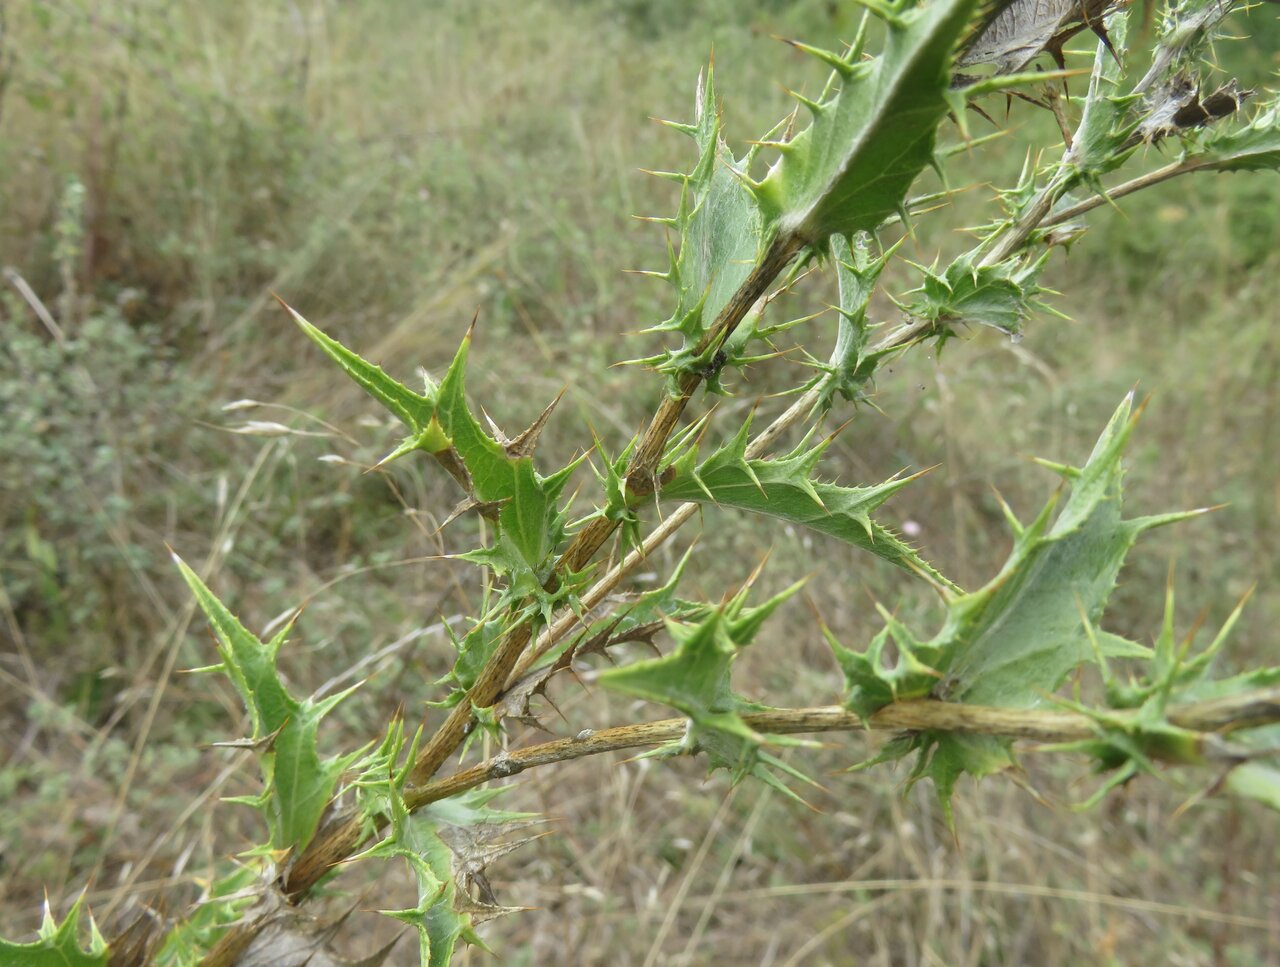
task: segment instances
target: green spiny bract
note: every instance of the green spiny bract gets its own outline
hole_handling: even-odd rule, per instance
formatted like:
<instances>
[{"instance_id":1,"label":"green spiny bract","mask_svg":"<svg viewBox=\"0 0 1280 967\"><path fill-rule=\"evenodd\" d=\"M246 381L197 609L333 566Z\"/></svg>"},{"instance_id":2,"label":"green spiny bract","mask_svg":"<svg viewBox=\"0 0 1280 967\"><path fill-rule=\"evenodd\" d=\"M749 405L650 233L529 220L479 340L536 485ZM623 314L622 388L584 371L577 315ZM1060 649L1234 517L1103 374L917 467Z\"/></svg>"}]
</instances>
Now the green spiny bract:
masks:
<instances>
[{"instance_id":1,"label":"green spiny bract","mask_svg":"<svg viewBox=\"0 0 1280 967\"><path fill-rule=\"evenodd\" d=\"M1129 519L1121 518L1121 455L1133 426L1130 397L1115 413L1083 468L1053 465L1067 480L1070 492L1055 518L1058 500L1051 500L1031 524L1022 525L1007 511L1016 543L1001 572L979 591L951 596L943 628L932 638L924 641L891 616L886 616L886 627L865 652L851 651L831 641L846 678L845 706L865 718L893 700L930 697L968 704L1018 708L1038 708L1072 670L1095 659L1095 649L1106 657L1149 658L1150 650L1122 638L1091 630L1101 616L1127 552L1143 531L1192 516L1195 512ZM894 759L915 750L920 756L916 774L930 776L947 810L955 783L962 771L981 776L1011 764L1009 739L924 732L893 749ZM892 640L899 660L890 666L883 651Z\"/></svg>"},{"instance_id":2,"label":"green spiny bract","mask_svg":"<svg viewBox=\"0 0 1280 967\"><path fill-rule=\"evenodd\" d=\"M989 327L1011 336L1020 336L1024 323L1035 311L1047 309L1036 297L1044 291L1036 281L1049 255L1048 251L1032 262L1017 257L992 265L985 265L978 261L978 253L972 251L954 260L940 273L917 265L923 277L922 285L908 293L909 301L900 305L908 316L931 323L933 332L944 338L958 325L974 324Z\"/></svg>"},{"instance_id":3,"label":"green spiny bract","mask_svg":"<svg viewBox=\"0 0 1280 967\"><path fill-rule=\"evenodd\" d=\"M793 739L759 734L741 718L741 713L766 708L736 695L731 686L731 668L740 650L751 643L766 618L801 586L797 584L758 606L746 607L747 587L720 607L710 608L689 623L667 620L667 629L677 645L669 655L633 663L601 673L599 680L608 688L675 708L689 718L684 739L651 751L648 756L706 753L712 770L728 769L734 784L751 774L788 795L795 796L774 771L808 782L807 777L764 750L763 746L805 744Z\"/></svg>"}]
</instances>

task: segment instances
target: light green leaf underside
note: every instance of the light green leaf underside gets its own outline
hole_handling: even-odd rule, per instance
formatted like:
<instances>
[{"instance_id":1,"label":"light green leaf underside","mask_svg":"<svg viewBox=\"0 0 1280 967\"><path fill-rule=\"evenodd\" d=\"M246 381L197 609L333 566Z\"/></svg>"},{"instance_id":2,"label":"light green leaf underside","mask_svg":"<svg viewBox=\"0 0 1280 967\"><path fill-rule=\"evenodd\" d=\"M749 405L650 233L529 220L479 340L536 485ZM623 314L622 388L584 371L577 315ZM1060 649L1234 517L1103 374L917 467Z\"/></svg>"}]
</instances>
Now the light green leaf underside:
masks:
<instances>
[{"instance_id":1,"label":"light green leaf underside","mask_svg":"<svg viewBox=\"0 0 1280 967\"><path fill-rule=\"evenodd\" d=\"M925 641L886 612L884 630L862 653L831 643L847 679L846 706L864 716L895 700L931 696L957 702L1017 708L1041 707L1074 669L1101 656L1151 658L1152 651L1118 636L1095 631L1126 555L1142 531L1189 516L1181 514L1126 520L1121 517L1121 456L1133 426L1130 396L1119 406L1083 468L1056 467L1069 482L1065 501L1051 500L1033 522L1025 527L1008 514L1015 533L1014 548L1000 573L982 589L951 598L942 630ZM899 752L920 751L916 775L930 775L946 803L960 773L987 774L1011 763L1008 740L927 732L917 736ZM899 656L891 665L887 657L890 642Z\"/></svg>"},{"instance_id":2,"label":"light green leaf underside","mask_svg":"<svg viewBox=\"0 0 1280 967\"><path fill-rule=\"evenodd\" d=\"M678 213L672 218L661 220L678 234L678 249L672 250L668 271L659 274L669 282L676 292L676 307L668 319L650 328L651 332L679 332L683 338L682 347L642 361L670 374L685 372L706 362L698 359L694 349L710 329L719 314L750 273L760 253L763 235L763 221L759 206L744 179L755 150L742 159L735 158L725 143L714 94L713 72L709 67L699 84L693 124L673 125L689 134L698 145L699 157L691 173L676 176L682 184ZM753 334L754 320L750 318L741 323L723 350L734 357Z\"/></svg>"}]
</instances>

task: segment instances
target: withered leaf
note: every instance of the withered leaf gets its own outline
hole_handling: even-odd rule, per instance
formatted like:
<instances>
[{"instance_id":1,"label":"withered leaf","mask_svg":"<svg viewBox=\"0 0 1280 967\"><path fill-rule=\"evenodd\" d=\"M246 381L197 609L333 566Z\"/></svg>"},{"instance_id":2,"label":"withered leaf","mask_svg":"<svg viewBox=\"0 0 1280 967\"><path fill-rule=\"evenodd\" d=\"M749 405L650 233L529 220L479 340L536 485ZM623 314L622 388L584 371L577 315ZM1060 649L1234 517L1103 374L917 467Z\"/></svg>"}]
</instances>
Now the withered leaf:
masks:
<instances>
[{"instance_id":1,"label":"withered leaf","mask_svg":"<svg viewBox=\"0 0 1280 967\"><path fill-rule=\"evenodd\" d=\"M998 74L1016 73L1023 70L1041 53L1049 53L1060 68L1064 66L1062 48L1069 39L1088 26L1110 47L1103 24L1107 15L1124 5L1124 0L1016 0L1003 8L959 56L958 65L963 68L993 63Z\"/></svg>"}]
</instances>

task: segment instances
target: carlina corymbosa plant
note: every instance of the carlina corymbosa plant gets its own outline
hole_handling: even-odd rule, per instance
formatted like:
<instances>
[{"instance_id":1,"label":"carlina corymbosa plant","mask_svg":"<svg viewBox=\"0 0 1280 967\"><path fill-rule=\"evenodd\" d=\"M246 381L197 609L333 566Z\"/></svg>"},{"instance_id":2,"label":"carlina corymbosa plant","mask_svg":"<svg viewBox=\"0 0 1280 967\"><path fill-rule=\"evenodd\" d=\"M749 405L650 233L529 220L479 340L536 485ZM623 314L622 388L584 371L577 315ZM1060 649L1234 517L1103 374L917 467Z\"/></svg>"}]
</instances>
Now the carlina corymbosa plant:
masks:
<instances>
[{"instance_id":1,"label":"carlina corymbosa plant","mask_svg":"<svg viewBox=\"0 0 1280 967\"><path fill-rule=\"evenodd\" d=\"M278 670L292 623L260 641L181 559L176 562L216 636L217 658L201 672L227 676L243 700L253 732L235 743L257 755L261 790L235 800L262 813L266 837L209 877L205 894L194 908L145 910L108 940L78 902L61 922L48 914L34 942L0 942L0 965L253 965L349 963L326 948L335 928L308 913L308 899L342 889L338 871L356 864L406 863L417 881L417 905L386 912L412 931L423 965L445 965L486 920L511 912L488 889L485 866L536 834L539 817L494 806L504 780L528 769L626 748L659 758L697 755L735 782L758 780L799 799L805 795L804 753L777 755L804 733L882 729L892 736L861 768L907 758L910 781L930 780L947 816L958 778L990 776L1014 765L1014 742L1029 739L1091 760L1104 777L1090 804L1136 776L1172 765L1201 767L1201 793L1248 796L1280 809L1274 723L1280 722L1280 666L1214 675L1240 607L1206 643L1175 639L1172 590L1151 647L1106 630L1108 600L1128 551L1144 532L1197 515L1195 510L1129 518L1122 507L1123 456L1139 415L1131 397L1121 400L1090 453L1047 466L1064 482L1030 521L1005 508L1013 546L1001 570L978 588L961 588L875 516L914 476L856 485L824 475L824 451L849 420L872 418L875 383L897 355L987 326L1017 340L1048 294L1038 281L1049 258L1084 235L1091 210L1184 175L1280 171L1280 101L1222 75L1208 55L1242 0L1171 0L1142 34L1132 12L1114 0L867 0L858 36L792 44L830 69L825 88L736 155L725 137L710 66L698 77L691 120L669 123L693 142L685 168L657 174L674 185L665 265L650 274L667 286L670 315L650 328L660 347L636 362L664 383L660 403L618 453L588 435L579 458L560 468L540 466L536 447L543 432L563 433L551 406L515 438L500 433L465 392L472 327L441 378L410 389L285 306L301 334L404 424L406 437L383 461L430 458L456 482L461 501L448 520L479 514L485 543L458 555L485 573L485 605L457 638L453 672L432 692L406 680L402 715L368 748L322 749L319 723L358 688L314 698L292 693ZM629 576L707 505L782 522L879 557L936 592L946 612L939 629L913 627L882 607L883 630L868 642L841 641L821 627L845 681L833 705L778 709L735 693L733 663L799 584L767 600L751 594L751 579L714 602L681 597L684 562L646 591L620 594ZM944 175L956 154L977 155L1014 110L1054 119L1063 142L1028 160L1017 182L998 189L974 245L943 264L913 266L898 244L952 200L950 190L912 194L926 168ZM599 673L599 684L675 714L515 747L503 723L528 720L549 682L583 656L646 640L660 651ZM798 382L729 425L715 396L748 393L748 367L773 366L782 332L809 342ZM777 318L781 292L827 283L834 311L796 320ZM918 284L894 293L894 319L872 318L883 271L893 261ZM1063 47L1077 35L1076 47L1094 41L1090 68L1066 71ZM482 734L503 751L472 765L452 764ZM354 963L388 963L389 947Z\"/></svg>"}]
</instances>

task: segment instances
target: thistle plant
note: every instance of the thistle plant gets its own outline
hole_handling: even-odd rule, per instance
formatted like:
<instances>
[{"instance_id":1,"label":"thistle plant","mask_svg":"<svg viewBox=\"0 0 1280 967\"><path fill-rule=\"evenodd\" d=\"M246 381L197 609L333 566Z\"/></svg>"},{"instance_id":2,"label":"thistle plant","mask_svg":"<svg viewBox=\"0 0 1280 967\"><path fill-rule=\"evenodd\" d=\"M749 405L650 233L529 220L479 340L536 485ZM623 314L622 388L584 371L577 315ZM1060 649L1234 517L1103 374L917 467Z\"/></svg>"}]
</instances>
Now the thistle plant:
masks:
<instances>
[{"instance_id":1,"label":"thistle plant","mask_svg":"<svg viewBox=\"0 0 1280 967\"><path fill-rule=\"evenodd\" d=\"M1161 10L1145 36L1121 2L869 0L857 37L790 43L830 69L827 85L737 156L725 131L710 65L698 77L691 120L668 123L693 141L685 168L656 174L674 184L674 214L656 219L667 235L667 265L650 273L668 288L669 316L647 330L658 349L630 360L663 382L661 403L619 453L590 437L569 465L545 467L536 448L543 432L573 434L550 405L526 431L507 438L466 393L471 327L442 377L413 390L285 306L303 336L404 424L406 437L379 463L429 457L456 483L460 500L448 519L479 515L485 543L455 554L484 572L485 604L456 638L453 671L433 688L406 682L405 711L369 748L323 749L318 724L359 688L320 698L292 694L280 673L292 622L263 642L183 562L176 563L213 629L218 660L199 671L228 677L244 702L252 732L234 743L255 753L261 791L234 801L260 811L268 836L214 875L196 908L139 918L107 941L77 903L61 924L49 916L33 943L0 942L0 964L260 964L342 962L325 947L333 931L307 913L317 886L340 890L339 867L404 861L417 881L417 905L387 913L412 930L424 965L445 965L486 920L513 912L489 890L485 867L538 834L539 817L497 808L503 781L525 770L626 748L657 758L695 755L736 782L758 780L802 801L807 792L802 753L778 755L806 732L881 730L891 738L854 769L908 759L910 782L929 779L947 815L960 776L987 777L1015 766L1015 741L1026 740L1091 760L1103 778L1090 803L1140 774L1164 775L1166 765L1199 767L1206 793L1241 795L1280 809L1275 723L1280 721L1280 666L1223 677L1218 663L1243 602L1205 645L1175 639L1172 590L1151 647L1107 630L1107 604L1126 556L1142 533L1204 512L1124 516L1124 451L1141 414L1131 395L1119 403L1091 452L1042 461L1063 483L1030 521L1004 508L1013 546L1001 570L978 588L963 589L876 516L915 476L865 483L831 479L823 457L850 420L874 419L876 385L898 355L988 327L1016 340L1034 315L1053 315L1039 278L1047 262L1086 233L1089 211L1186 174L1280 171L1280 102L1221 75L1209 56L1239 0L1179 0ZM882 606L883 630L870 641L843 641L821 626L844 683L828 705L775 708L738 695L731 673L742 648L769 648L761 629L800 585L760 600L749 580L713 601L683 596L686 557L655 588L621 595L630 575L707 506L780 521L879 558L938 595L946 612L940 629L913 627ZM952 201L950 191L917 192L926 168L943 176L957 153L979 154L1011 111L1052 112L1063 137L996 193L991 217L946 265L910 265L899 243ZM634 640L650 643L659 655L626 661L597 676L601 686L675 714L518 746L510 723L534 720L547 685L582 659ZM751 396L756 369L775 366L781 332L805 348L801 380L734 424L714 407L717 395ZM776 297L799 287L828 284L834 311L797 320L779 318ZM877 318L872 301L891 262L918 282L894 293L895 318ZM1088 70L1065 70L1064 46L1079 34L1096 39ZM503 750L470 766L450 764L484 734ZM385 963L390 947L357 962Z\"/></svg>"}]
</instances>

